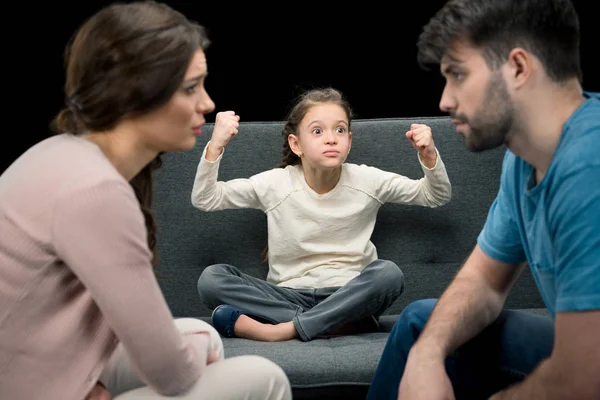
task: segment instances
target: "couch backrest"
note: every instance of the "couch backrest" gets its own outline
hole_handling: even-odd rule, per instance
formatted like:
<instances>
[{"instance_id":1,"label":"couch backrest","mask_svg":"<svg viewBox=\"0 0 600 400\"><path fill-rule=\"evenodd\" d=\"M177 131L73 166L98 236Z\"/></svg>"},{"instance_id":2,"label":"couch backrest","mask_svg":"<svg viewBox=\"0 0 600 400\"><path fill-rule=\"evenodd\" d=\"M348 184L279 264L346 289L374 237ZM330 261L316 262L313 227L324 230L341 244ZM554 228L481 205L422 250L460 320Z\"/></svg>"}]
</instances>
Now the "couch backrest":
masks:
<instances>
[{"instance_id":1,"label":"couch backrest","mask_svg":"<svg viewBox=\"0 0 600 400\"><path fill-rule=\"evenodd\" d=\"M353 121L353 147L347 162L367 164L415 178L422 176L415 151L405 134L411 123L426 123L432 128L434 140L446 165L453 189L453 199L446 205L435 209L386 203L381 209L372 239L378 249L379 257L392 260L400 266L406 277L406 291L386 313L397 313L410 301L421 298L439 296L471 251L498 188L504 148L481 153L471 153L465 149L462 140L447 117L358 120ZM196 282L204 267L216 263L229 263L254 276L266 278L267 264L262 262L262 253L267 241L266 216L258 210L228 210L213 212L202 212L191 205L190 196L197 165L204 147L211 136L213 124L205 126L194 150L184 152L170 153L163 156L163 166L156 174L154 209L158 227L159 258L158 271L160 284L175 316L207 316L211 313L201 302L196 290ZM220 167L219 180L244 178L279 165L282 146L282 122L242 122L238 133L227 147ZM527 270L509 297L507 306L518 308L544 307L532 278Z\"/></svg>"}]
</instances>

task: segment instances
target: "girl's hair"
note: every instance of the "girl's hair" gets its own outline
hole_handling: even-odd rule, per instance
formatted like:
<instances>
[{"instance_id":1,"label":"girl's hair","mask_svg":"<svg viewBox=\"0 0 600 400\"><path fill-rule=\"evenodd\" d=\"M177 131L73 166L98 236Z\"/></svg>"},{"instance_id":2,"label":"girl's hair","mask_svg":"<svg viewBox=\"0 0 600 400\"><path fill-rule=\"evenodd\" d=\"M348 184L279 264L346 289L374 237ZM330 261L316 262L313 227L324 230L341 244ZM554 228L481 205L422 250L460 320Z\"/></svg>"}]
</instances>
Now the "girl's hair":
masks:
<instances>
[{"instance_id":1,"label":"girl's hair","mask_svg":"<svg viewBox=\"0 0 600 400\"><path fill-rule=\"evenodd\" d=\"M111 130L124 118L149 113L168 102L183 80L191 58L198 49L206 50L210 43L204 28L168 6L154 1L143 1L124 4L117 3L107 6L86 20L70 40L65 50L66 81L64 87L66 105L52 121L51 128L57 134L64 133L79 135L89 131L100 132ZM161 165L160 153L156 159L144 167L130 182L139 201L144 215L148 232L148 243L156 261L156 230L151 211L152 195L152 171Z\"/></svg>"},{"instance_id":2,"label":"girl's hair","mask_svg":"<svg viewBox=\"0 0 600 400\"><path fill-rule=\"evenodd\" d=\"M288 137L292 134L297 135L299 126L308 111L314 106L320 104L337 104L345 111L348 121L348 125L349 131L353 116L353 112L348 102L340 91L330 87L326 88L317 88L306 91L297 97L296 101L287 116L285 125L282 131L283 141L283 145L282 158L279 167L284 168L289 165L296 165L301 163L300 158L293 152L289 146Z\"/></svg>"},{"instance_id":3,"label":"girl's hair","mask_svg":"<svg viewBox=\"0 0 600 400\"><path fill-rule=\"evenodd\" d=\"M315 106L321 104L335 104L341 106L347 116L348 124L348 129L351 130L351 122L354 115L349 103L340 91L330 87L326 88L318 88L307 90L297 97L295 102L287 115L286 122L282 131L283 143L282 158L279 167L284 168L290 165L296 165L301 164L301 159L291 150L288 140L289 135L298 135L298 128L304 118L310 109ZM263 261L268 261L268 245L263 251Z\"/></svg>"}]
</instances>

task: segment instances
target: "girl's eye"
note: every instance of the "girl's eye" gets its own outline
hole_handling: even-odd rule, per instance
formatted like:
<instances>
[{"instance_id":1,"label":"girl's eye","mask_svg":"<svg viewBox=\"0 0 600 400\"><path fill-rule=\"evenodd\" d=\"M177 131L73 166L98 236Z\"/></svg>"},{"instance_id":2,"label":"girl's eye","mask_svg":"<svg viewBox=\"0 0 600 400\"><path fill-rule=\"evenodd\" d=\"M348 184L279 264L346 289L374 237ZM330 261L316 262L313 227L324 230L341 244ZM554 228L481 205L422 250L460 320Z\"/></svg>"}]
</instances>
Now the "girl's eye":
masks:
<instances>
[{"instance_id":1,"label":"girl's eye","mask_svg":"<svg viewBox=\"0 0 600 400\"><path fill-rule=\"evenodd\" d=\"M314 129L312 132L315 134L320 134L321 132L322 131L318 128Z\"/></svg>"}]
</instances>

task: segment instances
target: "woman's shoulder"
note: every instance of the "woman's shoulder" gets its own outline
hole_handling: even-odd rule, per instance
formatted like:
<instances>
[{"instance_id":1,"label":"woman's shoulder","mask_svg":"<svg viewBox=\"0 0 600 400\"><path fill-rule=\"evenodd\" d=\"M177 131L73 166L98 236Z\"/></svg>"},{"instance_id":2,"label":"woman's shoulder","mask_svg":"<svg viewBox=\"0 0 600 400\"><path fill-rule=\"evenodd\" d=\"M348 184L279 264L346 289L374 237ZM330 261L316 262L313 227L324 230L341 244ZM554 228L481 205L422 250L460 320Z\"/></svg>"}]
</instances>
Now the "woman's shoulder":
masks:
<instances>
[{"instance_id":1,"label":"woman's shoulder","mask_svg":"<svg viewBox=\"0 0 600 400\"><path fill-rule=\"evenodd\" d=\"M125 188L121 191L124 196L134 195L128 181L119 173L115 167L107 158L97 145L81 137L66 134L62 134L47 139L39 143L39 147L29 159L24 161L24 172L29 171L33 176L33 170L46 166L43 171L37 174L37 184L52 189L56 196L66 200L71 196L79 193L104 190L108 187Z\"/></svg>"},{"instance_id":2,"label":"woman's shoulder","mask_svg":"<svg viewBox=\"0 0 600 400\"><path fill-rule=\"evenodd\" d=\"M88 183L103 179L120 180L125 180L97 146L91 142L82 138L67 134L61 134L44 139L35 144L24 152L7 168L3 177L21 185L37 185L41 186L45 184L56 189L65 186L71 185L75 182Z\"/></svg>"},{"instance_id":3,"label":"woman's shoulder","mask_svg":"<svg viewBox=\"0 0 600 400\"><path fill-rule=\"evenodd\" d=\"M19 213L28 214L34 213L47 215L50 220L53 216L87 211L95 215L102 209L117 207L133 214L140 210L132 187L126 179L118 173L116 169L96 146L86 140L71 136L61 135L51 137L39 142L24 153L0 177L0 197L2 201L2 207L9 207Z\"/></svg>"}]
</instances>

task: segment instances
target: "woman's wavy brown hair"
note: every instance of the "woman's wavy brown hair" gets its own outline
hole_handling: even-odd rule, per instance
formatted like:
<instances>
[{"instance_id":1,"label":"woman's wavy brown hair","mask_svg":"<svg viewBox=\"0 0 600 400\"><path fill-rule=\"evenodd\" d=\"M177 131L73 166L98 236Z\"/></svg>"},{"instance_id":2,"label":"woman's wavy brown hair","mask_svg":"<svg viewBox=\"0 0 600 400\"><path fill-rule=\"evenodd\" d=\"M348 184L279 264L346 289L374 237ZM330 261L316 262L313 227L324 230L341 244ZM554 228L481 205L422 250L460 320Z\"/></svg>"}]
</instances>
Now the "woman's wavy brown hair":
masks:
<instances>
[{"instance_id":1,"label":"woman's wavy brown hair","mask_svg":"<svg viewBox=\"0 0 600 400\"><path fill-rule=\"evenodd\" d=\"M148 113L167 103L181 84L191 59L198 49L206 49L210 43L204 28L168 6L154 1L144 1L125 4L113 4L102 9L84 22L68 43L65 50L66 81L64 87L66 102L65 106L52 121L51 128L57 134L64 133L79 135L89 132L109 131L125 118ZM156 229L151 210L153 191L152 179L153 171L161 165L160 153L157 158L144 167L130 182L139 201L144 215L148 232L148 244L156 260Z\"/></svg>"}]
</instances>

